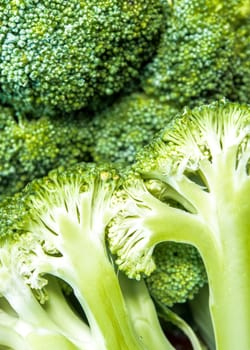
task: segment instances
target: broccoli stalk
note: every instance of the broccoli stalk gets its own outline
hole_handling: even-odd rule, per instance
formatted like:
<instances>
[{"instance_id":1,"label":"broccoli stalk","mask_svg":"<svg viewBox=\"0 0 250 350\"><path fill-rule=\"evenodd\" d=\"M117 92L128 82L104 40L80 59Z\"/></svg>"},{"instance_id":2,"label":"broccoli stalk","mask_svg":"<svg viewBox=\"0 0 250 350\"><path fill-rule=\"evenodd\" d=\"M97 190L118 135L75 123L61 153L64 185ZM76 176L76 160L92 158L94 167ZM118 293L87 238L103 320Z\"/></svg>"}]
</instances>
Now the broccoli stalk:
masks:
<instances>
[{"instance_id":1,"label":"broccoli stalk","mask_svg":"<svg viewBox=\"0 0 250 350\"><path fill-rule=\"evenodd\" d=\"M61 334L57 332L44 328L38 327L22 320L14 315L10 314L14 311L4 310L1 309L0 314L0 339L1 348L5 346L12 349L25 350L34 350L32 349L40 350L44 349L45 344L49 349L58 348L65 350L69 350L88 349L83 347L77 347L68 339ZM37 315L37 319L40 317Z\"/></svg>"},{"instance_id":2,"label":"broccoli stalk","mask_svg":"<svg viewBox=\"0 0 250 350\"><path fill-rule=\"evenodd\" d=\"M1 310L0 313L0 333L1 345L7 347L15 349L26 350L28 349L27 344L20 334L19 334L17 329L24 325L19 323L21 323L18 319Z\"/></svg>"},{"instance_id":3,"label":"broccoli stalk","mask_svg":"<svg viewBox=\"0 0 250 350\"><path fill-rule=\"evenodd\" d=\"M18 348L23 349L18 344L22 341L26 347L39 349L40 344L44 341L52 346L53 342L62 349L68 350L72 349L88 349L87 345L91 343L91 337L88 328L83 326L81 321L69 307L57 282L50 277L48 279L49 283L46 287L46 293L42 292L38 293L37 298L32 290L25 282L21 275L26 271L20 271L20 265L18 259L18 253L17 246L5 243L1 245L0 254L0 278L3 282L0 287L0 292L1 296L0 303L0 311L1 315L0 322L1 326L3 326L0 344L3 344L4 339L8 340L11 331L14 335L10 338L11 342L17 343L14 349ZM49 302L46 300L49 295Z\"/></svg>"},{"instance_id":4,"label":"broccoli stalk","mask_svg":"<svg viewBox=\"0 0 250 350\"><path fill-rule=\"evenodd\" d=\"M137 281L135 280L129 280L124 274L119 274L119 279L125 300L126 305L129 311L134 327L140 336L143 343L146 349L157 349L174 350L171 345L166 345L166 337L161 328L159 321L152 298L151 298L145 283L144 280Z\"/></svg>"},{"instance_id":5,"label":"broccoli stalk","mask_svg":"<svg viewBox=\"0 0 250 350\"><path fill-rule=\"evenodd\" d=\"M249 203L250 189L249 164L250 150L249 138L250 107L222 101L186 112L164 131L160 137L142 151L134 168L135 172L129 175L123 192L124 207L110 226L109 237L111 251L117 255L117 265L131 277L140 279L143 274L149 275L156 267L152 257L155 246L162 241L172 241L190 244L197 248L204 262L208 278L210 309L215 336L217 350L249 349L250 345L249 325L250 321L250 305L249 301L250 289L250 244L248 239L250 227L250 207ZM158 194L154 194L154 183L165 193L163 202Z\"/></svg>"}]
</instances>

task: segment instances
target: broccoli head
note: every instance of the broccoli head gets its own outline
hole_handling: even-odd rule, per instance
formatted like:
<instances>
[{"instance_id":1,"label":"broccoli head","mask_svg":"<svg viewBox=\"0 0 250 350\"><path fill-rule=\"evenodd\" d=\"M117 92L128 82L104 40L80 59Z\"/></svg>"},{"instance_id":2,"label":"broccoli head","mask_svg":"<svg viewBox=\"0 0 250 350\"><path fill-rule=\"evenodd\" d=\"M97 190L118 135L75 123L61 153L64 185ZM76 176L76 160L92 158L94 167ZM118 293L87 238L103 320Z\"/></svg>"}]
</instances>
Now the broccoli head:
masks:
<instances>
[{"instance_id":1,"label":"broccoli head","mask_svg":"<svg viewBox=\"0 0 250 350\"><path fill-rule=\"evenodd\" d=\"M0 198L5 195L15 193L25 186L28 182L35 178L45 176L52 168L67 166L85 160L90 160L89 145L91 141L91 136L86 125L86 118L69 115L55 117L44 116L38 119L28 119L24 116L16 115L11 108L0 106Z\"/></svg>"},{"instance_id":2,"label":"broccoli head","mask_svg":"<svg viewBox=\"0 0 250 350\"><path fill-rule=\"evenodd\" d=\"M231 21L235 7L235 1L223 2L223 5L217 1L209 2L205 0L182 1L165 2L167 16L166 14L165 26L157 52L153 59L147 64L143 72L141 80L141 86L147 94L158 96L164 101L169 102L177 106L192 106L228 96L232 89L233 83L232 72L232 68L235 64L234 45L234 32L232 28Z\"/></svg>"},{"instance_id":3,"label":"broccoli head","mask_svg":"<svg viewBox=\"0 0 250 350\"><path fill-rule=\"evenodd\" d=\"M0 99L12 105L18 110L30 112L35 114L39 111L52 113L56 110L73 111L87 105L96 96L110 95L118 91L132 78L138 75L138 71L144 61L149 59L154 51L162 21L160 1L144 0L125 1L113 0L55 1L39 1L35 0L15 1L3 0L0 4L0 16L1 20L0 35Z\"/></svg>"},{"instance_id":4,"label":"broccoli head","mask_svg":"<svg viewBox=\"0 0 250 350\"><path fill-rule=\"evenodd\" d=\"M92 155L94 160L98 162L107 161L131 163L135 160L135 156L138 150L145 145L153 137L155 133L159 131L166 126L177 112L177 108L172 107L166 103L162 103L156 98L150 97L143 93L135 92L128 95L122 96L109 106L102 112L96 114L90 121L93 137L93 142Z\"/></svg>"}]
</instances>

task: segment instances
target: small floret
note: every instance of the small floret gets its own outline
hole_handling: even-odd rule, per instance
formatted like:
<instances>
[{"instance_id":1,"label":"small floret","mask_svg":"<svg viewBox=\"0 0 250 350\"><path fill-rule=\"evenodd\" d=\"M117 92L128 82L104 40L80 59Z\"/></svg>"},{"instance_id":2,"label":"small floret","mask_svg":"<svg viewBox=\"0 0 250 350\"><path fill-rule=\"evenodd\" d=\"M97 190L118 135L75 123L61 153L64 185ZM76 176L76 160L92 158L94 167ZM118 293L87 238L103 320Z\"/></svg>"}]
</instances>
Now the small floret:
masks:
<instances>
[{"instance_id":1,"label":"small floret","mask_svg":"<svg viewBox=\"0 0 250 350\"><path fill-rule=\"evenodd\" d=\"M191 245L172 242L165 242L158 244L154 250L153 256L156 267L154 271L146 279L147 285L151 294L158 304L165 307L171 307L177 303L184 303L194 298L194 297L201 287L207 283L207 278L205 268L202 260L196 249Z\"/></svg>"},{"instance_id":2,"label":"small floret","mask_svg":"<svg viewBox=\"0 0 250 350\"><path fill-rule=\"evenodd\" d=\"M250 106L222 101L190 110L175 119L161 134L158 138L138 154L137 163L133 166L134 170L128 177L122 191L116 194L124 203L123 207L110 225L108 234L111 250L117 257L118 267L131 277L138 279L153 272L155 268L153 253L158 243L172 241L182 244L190 244L198 250L206 270L209 289L209 304L215 336L217 350L233 350L237 348L246 349L250 346L249 326L250 316L250 285L249 281L250 271L249 257L250 253L249 231L250 227L250 207L249 203L250 189L249 165L250 159Z\"/></svg>"},{"instance_id":3,"label":"small floret","mask_svg":"<svg viewBox=\"0 0 250 350\"><path fill-rule=\"evenodd\" d=\"M88 0L82 1L74 0L66 1L48 0L40 2L36 0L15 1L3 0L0 5L0 16L1 20L0 35L0 101L11 104L15 109L35 114L48 113L53 114L56 110L69 112L77 110L89 104L95 97L108 96L120 90L125 84L138 75L141 65L152 56L157 43L162 21L161 6L160 0L136 0L132 1L106 0Z\"/></svg>"}]
</instances>

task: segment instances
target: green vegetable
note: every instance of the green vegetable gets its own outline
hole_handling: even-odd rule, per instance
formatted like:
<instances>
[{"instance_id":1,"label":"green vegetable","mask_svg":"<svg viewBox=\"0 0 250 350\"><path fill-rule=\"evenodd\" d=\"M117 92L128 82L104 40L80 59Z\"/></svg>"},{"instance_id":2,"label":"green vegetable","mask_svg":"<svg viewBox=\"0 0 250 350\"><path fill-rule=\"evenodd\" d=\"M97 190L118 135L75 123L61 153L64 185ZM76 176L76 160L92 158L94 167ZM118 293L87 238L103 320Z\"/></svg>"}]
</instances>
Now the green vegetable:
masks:
<instances>
[{"instance_id":1,"label":"green vegetable","mask_svg":"<svg viewBox=\"0 0 250 350\"><path fill-rule=\"evenodd\" d=\"M232 100L237 101L245 102L246 103L250 103L250 43L250 16L241 19L240 24L239 22L235 29L236 42L235 49L235 53L237 58L234 75L233 77L234 81L234 87L230 96L229 96ZM249 6L250 9L250 3Z\"/></svg>"},{"instance_id":2,"label":"green vegetable","mask_svg":"<svg viewBox=\"0 0 250 350\"><path fill-rule=\"evenodd\" d=\"M165 103L161 103L157 98L152 98L142 93L134 92L134 93L120 97L112 104L106 108L101 112L96 114L90 121L90 128L92 131L93 139L92 156L95 162L100 162L107 161L131 163L135 160L135 156L137 152L142 146L146 145L151 138L159 131L166 126L177 112L177 108L174 108Z\"/></svg>"},{"instance_id":3,"label":"green vegetable","mask_svg":"<svg viewBox=\"0 0 250 350\"><path fill-rule=\"evenodd\" d=\"M10 346L16 349L39 349L45 346L49 349L114 350L146 350L156 348L160 350L173 350L161 329L154 306L143 281L139 282L118 275L110 254L106 247L105 228L119 208L119 203L113 205L113 192L120 182L120 176L116 170L108 166L97 167L93 164L84 163L69 168L63 171L53 171L47 177L31 182L24 190L1 202L0 243L0 296L0 335L0 344ZM68 306L63 291L71 288L84 313L84 317L79 316Z\"/></svg>"},{"instance_id":4,"label":"green vegetable","mask_svg":"<svg viewBox=\"0 0 250 350\"><path fill-rule=\"evenodd\" d=\"M250 246L249 242L250 216L250 0L69 0L0 0L0 350L173 350L180 347L178 334L190 343L193 350L250 350Z\"/></svg>"},{"instance_id":5,"label":"green vegetable","mask_svg":"<svg viewBox=\"0 0 250 350\"><path fill-rule=\"evenodd\" d=\"M165 1L166 14L165 27L156 55L146 66L141 78L141 85L146 94L159 97L163 101L170 103L178 107L187 105L191 107L225 97L230 98L234 89L235 74L247 74L249 81L250 71L247 66L239 72L238 53L235 47L238 43L234 24L241 1L233 0L224 2L201 0L177 0L175 1ZM249 95L249 85L244 85L247 90L240 93L238 102L245 102ZM249 59L249 55L242 44L240 54ZM249 40L247 35L242 34L242 40Z\"/></svg>"},{"instance_id":6,"label":"green vegetable","mask_svg":"<svg viewBox=\"0 0 250 350\"><path fill-rule=\"evenodd\" d=\"M53 113L58 110L68 112L79 109L87 105L97 97L110 95L119 91L125 84L138 75L141 65L150 58L154 52L158 39L162 21L162 11L160 1L145 0L123 1L116 0L52 1L23 0L19 1L2 0L0 4L0 99L4 102L11 104L16 109L34 114Z\"/></svg>"},{"instance_id":7,"label":"green vegetable","mask_svg":"<svg viewBox=\"0 0 250 350\"><path fill-rule=\"evenodd\" d=\"M130 277L139 279L145 275L150 275L155 268L153 257L154 248L161 242L170 241L189 244L195 247L201 255L207 274L210 298L209 303L217 350L250 349L249 325L250 321L250 262L249 225L250 209L249 203L250 189L249 167L250 149L250 106L222 101L188 111L177 118L161 135L138 155L138 159L121 192L116 193L123 203L123 207L110 225L108 234L111 250L117 256L116 261L120 268ZM158 193L164 193L163 200ZM154 195L154 185L157 191Z\"/></svg>"},{"instance_id":8,"label":"green vegetable","mask_svg":"<svg viewBox=\"0 0 250 350\"><path fill-rule=\"evenodd\" d=\"M153 254L156 267L154 271L146 279L147 285L152 296L159 304L166 307L170 307L177 303L183 303L193 298L203 285L207 283L207 278L205 269L201 258L194 247L186 244L182 244L171 242L165 242L156 246Z\"/></svg>"},{"instance_id":9,"label":"green vegetable","mask_svg":"<svg viewBox=\"0 0 250 350\"><path fill-rule=\"evenodd\" d=\"M90 144L92 141L90 132L87 126L87 120L83 118L78 118L75 116L59 116L51 118L47 116L31 120L24 116L20 115L16 115L12 109L6 107L0 106L0 200L6 195L15 193L25 186L32 179L41 177L45 175L54 168L71 165L80 161L86 161L90 159Z\"/></svg>"}]
</instances>

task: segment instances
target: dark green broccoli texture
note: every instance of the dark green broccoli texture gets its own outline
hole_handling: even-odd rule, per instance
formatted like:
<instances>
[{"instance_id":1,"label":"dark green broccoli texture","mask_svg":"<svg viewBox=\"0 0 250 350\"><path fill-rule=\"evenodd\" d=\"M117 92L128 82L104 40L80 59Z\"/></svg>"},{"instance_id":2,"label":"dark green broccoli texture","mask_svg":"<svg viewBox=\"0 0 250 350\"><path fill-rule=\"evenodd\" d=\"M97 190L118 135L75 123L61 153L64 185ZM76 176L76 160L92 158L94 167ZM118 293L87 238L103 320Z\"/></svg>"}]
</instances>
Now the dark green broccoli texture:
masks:
<instances>
[{"instance_id":1,"label":"dark green broccoli texture","mask_svg":"<svg viewBox=\"0 0 250 350\"><path fill-rule=\"evenodd\" d=\"M233 0L223 3L216 1L208 2L207 0L183 1L165 2L166 12L165 28L156 54L146 67L141 79L141 86L148 95L158 96L163 100L178 106L194 106L225 97L233 99L236 90L235 83L239 86L242 82L244 87L234 100L245 102L249 99L249 78L250 74L249 65L249 49L245 42L249 40L249 36L243 28L236 36L235 22L237 22L236 17L242 16L239 5L241 1ZM241 44L237 43L240 37ZM244 68L240 68L243 63ZM244 62L248 59L248 63Z\"/></svg>"},{"instance_id":2,"label":"dark green broccoli texture","mask_svg":"<svg viewBox=\"0 0 250 350\"><path fill-rule=\"evenodd\" d=\"M156 246L153 254L156 267L149 277L146 277L147 285L151 294L156 301L156 302L165 307L170 307L177 303L184 303L193 298L203 285L207 283L206 271L201 258L195 247L187 244L181 244L173 242L164 242Z\"/></svg>"},{"instance_id":3,"label":"dark green broccoli texture","mask_svg":"<svg viewBox=\"0 0 250 350\"><path fill-rule=\"evenodd\" d=\"M162 23L161 6L160 1L145 0L123 1L118 0L50 1L25 0L19 1L12 1L6 0L0 2L0 97L2 101L13 105L16 109L35 114L39 111L53 113L57 110L69 112L85 106L95 97L109 95L118 91L132 78L138 75L138 71L143 63L151 57L158 41L159 31Z\"/></svg>"}]
</instances>

